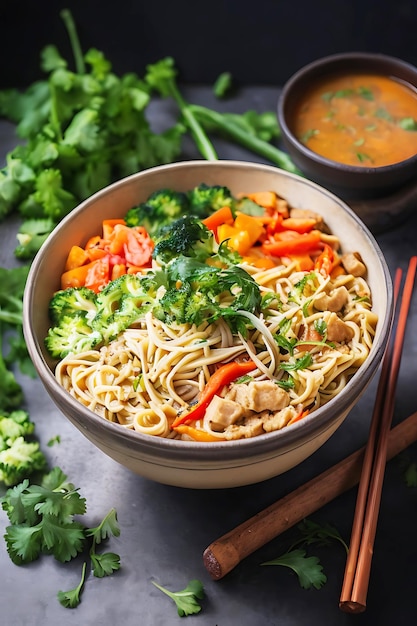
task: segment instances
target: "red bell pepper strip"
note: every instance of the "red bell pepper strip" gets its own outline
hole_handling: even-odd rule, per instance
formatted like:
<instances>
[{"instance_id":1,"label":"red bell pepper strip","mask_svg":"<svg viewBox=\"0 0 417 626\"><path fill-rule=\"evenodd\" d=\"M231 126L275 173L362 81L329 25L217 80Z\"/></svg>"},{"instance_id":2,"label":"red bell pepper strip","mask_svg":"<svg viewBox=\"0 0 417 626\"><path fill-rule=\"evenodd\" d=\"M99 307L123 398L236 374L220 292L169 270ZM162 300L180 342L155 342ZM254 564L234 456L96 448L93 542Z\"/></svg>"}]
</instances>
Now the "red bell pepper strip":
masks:
<instances>
[{"instance_id":1,"label":"red bell pepper strip","mask_svg":"<svg viewBox=\"0 0 417 626\"><path fill-rule=\"evenodd\" d=\"M202 392L198 404L187 413L183 413L177 417L172 424L171 428L174 429L178 426L187 422L194 421L203 418L207 407L215 395L225 386L256 368L256 364L252 360L239 362L235 361L225 364L213 373Z\"/></svg>"},{"instance_id":2,"label":"red bell pepper strip","mask_svg":"<svg viewBox=\"0 0 417 626\"><path fill-rule=\"evenodd\" d=\"M318 256L315 262L314 269L324 276L326 277L329 276L332 271L334 262L334 252L329 244L323 243L324 248L322 253Z\"/></svg>"},{"instance_id":3,"label":"red bell pepper strip","mask_svg":"<svg viewBox=\"0 0 417 626\"><path fill-rule=\"evenodd\" d=\"M296 254L307 253L317 249L321 241L321 235L319 231L315 230L304 234L298 234L289 238L277 239L270 241L265 241L262 245L262 249L265 254L269 254L275 256L289 256L292 254Z\"/></svg>"}]
</instances>

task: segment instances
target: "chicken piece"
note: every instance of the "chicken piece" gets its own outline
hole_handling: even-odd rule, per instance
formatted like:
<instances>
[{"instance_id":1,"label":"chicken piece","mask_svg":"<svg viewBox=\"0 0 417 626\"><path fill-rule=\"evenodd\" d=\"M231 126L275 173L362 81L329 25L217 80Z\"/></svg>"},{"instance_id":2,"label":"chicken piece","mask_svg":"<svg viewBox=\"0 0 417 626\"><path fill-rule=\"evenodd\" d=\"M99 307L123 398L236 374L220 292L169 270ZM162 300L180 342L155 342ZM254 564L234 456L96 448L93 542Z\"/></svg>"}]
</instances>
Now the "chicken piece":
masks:
<instances>
[{"instance_id":1,"label":"chicken piece","mask_svg":"<svg viewBox=\"0 0 417 626\"><path fill-rule=\"evenodd\" d=\"M347 342L351 340L354 336L354 332L352 328L347 324L340 319L335 312L331 312L329 317L327 321L327 340L331 342Z\"/></svg>"},{"instance_id":2,"label":"chicken piece","mask_svg":"<svg viewBox=\"0 0 417 626\"><path fill-rule=\"evenodd\" d=\"M349 253L343 254L341 258L341 262L347 273L352 275L355 277L360 277L365 275L367 270L365 265L359 253L354 251L353 253Z\"/></svg>"},{"instance_id":3,"label":"chicken piece","mask_svg":"<svg viewBox=\"0 0 417 626\"><path fill-rule=\"evenodd\" d=\"M288 392L281 388L274 382L268 380L263 381L252 381L247 384L233 384L225 397L239 404L242 408L244 412L253 411L259 413L266 410L271 411L277 411L288 406L290 399Z\"/></svg>"},{"instance_id":4,"label":"chicken piece","mask_svg":"<svg viewBox=\"0 0 417 626\"><path fill-rule=\"evenodd\" d=\"M295 218L312 219L316 220L316 224L314 228L322 231L324 225L323 218L321 215L313 211L306 209L292 208L290 212L290 217Z\"/></svg>"},{"instance_id":5,"label":"chicken piece","mask_svg":"<svg viewBox=\"0 0 417 626\"><path fill-rule=\"evenodd\" d=\"M263 424L263 420L259 416L255 414L245 419L244 423L240 424L235 424L231 425L225 430L224 435L226 440L233 440L256 437L264 433Z\"/></svg>"},{"instance_id":6,"label":"chicken piece","mask_svg":"<svg viewBox=\"0 0 417 626\"><path fill-rule=\"evenodd\" d=\"M284 427L288 424L288 422L299 414L299 410L292 406L289 406L279 411L274 413L267 413L263 418L263 428L265 432L270 432L282 429Z\"/></svg>"},{"instance_id":7,"label":"chicken piece","mask_svg":"<svg viewBox=\"0 0 417 626\"><path fill-rule=\"evenodd\" d=\"M230 425L233 424L243 416L244 412L242 407L238 403L228 399L222 398L216 395L211 401L206 410L205 416L209 421L211 427L214 431L221 432Z\"/></svg>"},{"instance_id":8,"label":"chicken piece","mask_svg":"<svg viewBox=\"0 0 417 626\"><path fill-rule=\"evenodd\" d=\"M345 304L348 302L349 296L348 290L343 286L342 286L335 289L328 294L324 292L317 297L315 299L313 304L316 309L320 311L326 311L337 312L341 311Z\"/></svg>"}]
</instances>

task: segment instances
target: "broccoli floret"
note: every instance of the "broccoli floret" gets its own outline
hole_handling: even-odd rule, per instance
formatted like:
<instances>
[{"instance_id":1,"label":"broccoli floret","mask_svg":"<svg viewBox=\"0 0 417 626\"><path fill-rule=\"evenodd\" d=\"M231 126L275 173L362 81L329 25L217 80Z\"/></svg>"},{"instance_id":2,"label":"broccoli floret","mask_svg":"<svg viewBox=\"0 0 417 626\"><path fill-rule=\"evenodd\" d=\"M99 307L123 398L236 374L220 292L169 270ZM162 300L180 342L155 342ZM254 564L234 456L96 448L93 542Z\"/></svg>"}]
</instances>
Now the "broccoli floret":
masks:
<instances>
[{"instance_id":1,"label":"broccoli floret","mask_svg":"<svg viewBox=\"0 0 417 626\"><path fill-rule=\"evenodd\" d=\"M35 218L26 220L22 223L16 236L17 236L18 244L14 251L15 255L18 259L25 260L32 260L44 242L52 231L56 224L52 219Z\"/></svg>"},{"instance_id":2,"label":"broccoli floret","mask_svg":"<svg viewBox=\"0 0 417 626\"><path fill-rule=\"evenodd\" d=\"M143 315L144 311L144 307L152 306L157 292L153 289L153 296L149 290L153 284L150 279L145 282L142 276L126 274L108 284L97 296L97 313L91 321L92 328L100 333L104 341L108 342L114 339L122 332L137 321L139 317Z\"/></svg>"},{"instance_id":3,"label":"broccoli floret","mask_svg":"<svg viewBox=\"0 0 417 626\"><path fill-rule=\"evenodd\" d=\"M58 325L49 329L45 341L45 345L52 357L61 359L71 353L75 354L94 348L102 342L102 335L97 329L93 329L88 323L83 313L74 313L76 314L62 316Z\"/></svg>"},{"instance_id":4,"label":"broccoli floret","mask_svg":"<svg viewBox=\"0 0 417 626\"><path fill-rule=\"evenodd\" d=\"M181 287L168 289L153 308L153 315L158 319L168 324L176 323L181 324L187 322L185 311L187 302L191 292L191 285L188 283L184 283Z\"/></svg>"},{"instance_id":5,"label":"broccoli floret","mask_svg":"<svg viewBox=\"0 0 417 626\"><path fill-rule=\"evenodd\" d=\"M46 459L37 442L29 442L22 436L13 440L9 446L0 452L0 480L7 486L16 485L29 475L36 471L43 471L47 465Z\"/></svg>"},{"instance_id":6,"label":"broccoli floret","mask_svg":"<svg viewBox=\"0 0 417 626\"><path fill-rule=\"evenodd\" d=\"M214 253L214 240L213 233L197 218L193 216L184 216L171 224L162 228L156 240L153 256L159 263L166 264L180 255L205 260Z\"/></svg>"},{"instance_id":7,"label":"broccoli floret","mask_svg":"<svg viewBox=\"0 0 417 626\"><path fill-rule=\"evenodd\" d=\"M72 287L56 292L50 301L49 308L50 317L53 323L58 323L62 316L70 316L76 313L85 313L87 319L92 319L95 315L97 311L96 300L96 296L95 292L88 288L84 287Z\"/></svg>"},{"instance_id":8,"label":"broccoli floret","mask_svg":"<svg viewBox=\"0 0 417 626\"><path fill-rule=\"evenodd\" d=\"M203 219L215 211L225 206L229 206L233 212L236 201L227 187L219 185L214 185L210 186L204 183L202 183L188 192L188 196L190 207L189 211L191 215L195 215L201 219Z\"/></svg>"},{"instance_id":9,"label":"broccoli floret","mask_svg":"<svg viewBox=\"0 0 417 626\"><path fill-rule=\"evenodd\" d=\"M177 219L188 212L189 207L187 194L169 189L161 189L152 193L145 202L129 210L125 217L126 224L131 227L136 226L143 226L147 231L151 237L156 236L160 229L167 224Z\"/></svg>"},{"instance_id":10,"label":"broccoli floret","mask_svg":"<svg viewBox=\"0 0 417 626\"><path fill-rule=\"evenodd\" d=\"M32 434L36 425L30 421L28 413L21 409L17 409L6 415L0 415L0 449L2 449L8 445L7 441L11 441L21 436L25 437Z\"/></svg>"}]
</instances>

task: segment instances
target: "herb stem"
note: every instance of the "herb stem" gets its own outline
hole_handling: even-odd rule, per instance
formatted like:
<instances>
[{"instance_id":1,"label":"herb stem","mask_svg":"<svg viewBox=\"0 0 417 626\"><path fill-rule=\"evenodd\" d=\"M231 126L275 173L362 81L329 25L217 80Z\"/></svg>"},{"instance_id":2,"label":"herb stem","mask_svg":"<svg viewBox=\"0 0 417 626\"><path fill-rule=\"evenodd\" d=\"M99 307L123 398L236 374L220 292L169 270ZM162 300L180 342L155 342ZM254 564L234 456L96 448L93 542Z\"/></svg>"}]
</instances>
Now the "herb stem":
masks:
<instances>
[{"instance_id":1,"label":"herb stem","mask_svg":"<svg viewBox=\"0 0 417 626\"><path fill-rule=\"evenodd\" d=\"M289 172L302 175L300 171L295 165L287 154L271 144L247 132L228 118L227 121L222 114L203 106L193 104L188 107L197 119L204 125L205 123L211 126L215 126L220 131L250 150L266 158L279 167Z\"/></svg>"},{"instance_id":2,"label":"herb stem","mask_svg":"<svg viewBox=\"0 0 417 626\"><path fill-rule=\"evenodd\" d=\"M194 106L186 103L173 81L169 81L169 86L171 95L175 100L192 135L199 151L204 158L209 161L218 160L218 156L214 148L203 127L194 114Z\"/></svg>"},{"instance_id":3,"label":"herb stem","mask_svg":"<svg viewBox=\"0 0 417 626\"><path fill-rule=\"evenodd\" d=\"M85 65L81 47L76 28L71 12L67 9L63 9L60 13L60 15L65 24L70 41L75 63L76 71L79 74L85 74Z\"/></svg>"}]
</instances>

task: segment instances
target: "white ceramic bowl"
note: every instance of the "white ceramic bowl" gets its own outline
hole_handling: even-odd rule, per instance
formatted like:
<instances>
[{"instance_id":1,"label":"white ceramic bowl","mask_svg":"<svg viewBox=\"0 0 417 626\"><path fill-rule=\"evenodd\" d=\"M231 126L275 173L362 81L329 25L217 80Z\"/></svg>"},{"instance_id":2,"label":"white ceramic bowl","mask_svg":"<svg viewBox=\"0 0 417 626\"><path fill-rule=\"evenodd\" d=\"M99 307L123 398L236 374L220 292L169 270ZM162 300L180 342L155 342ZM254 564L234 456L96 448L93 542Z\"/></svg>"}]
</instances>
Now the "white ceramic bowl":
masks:
<instances>
[{"instance_id":1,"label":"white ceramic bowl","mask_svg":"<svg viewBox=\"0 0 417 626\"><path fill-rule=\"evenodd\" d=\"M40 378L50 396L63 413L97 448L134 472L161 483L192 488L226 488L256 483L281 474L303 461L329 439L358 401L377 369L387 340L392 312L392 284L384 258L372 235L346 204L331 193L314 183L271 166L236 161L189 161L153 168L128 177L104 189L85 201L65 218L52 233L32 263L24 296L24 333L30 354ZM83 406L58 384L53 373L54 363L44 347L44 338L49 327L48 304L53 292L59 288L60 274L71 244L81 245L99 231L103 219L121 217L133 206L146 199L152 191L165 187L186 191L203 182L227 186L234 193L273 189L293 206L313 210L323 215L332 232L338 235L343 249L359 251L368 269L367 280L373 293L373 307L379 318L374 344L366 361L338 396L299 422L276 432L245 440L202 443L174 440L144 435L107 421Z\"/></svg>"}]
</instances>

